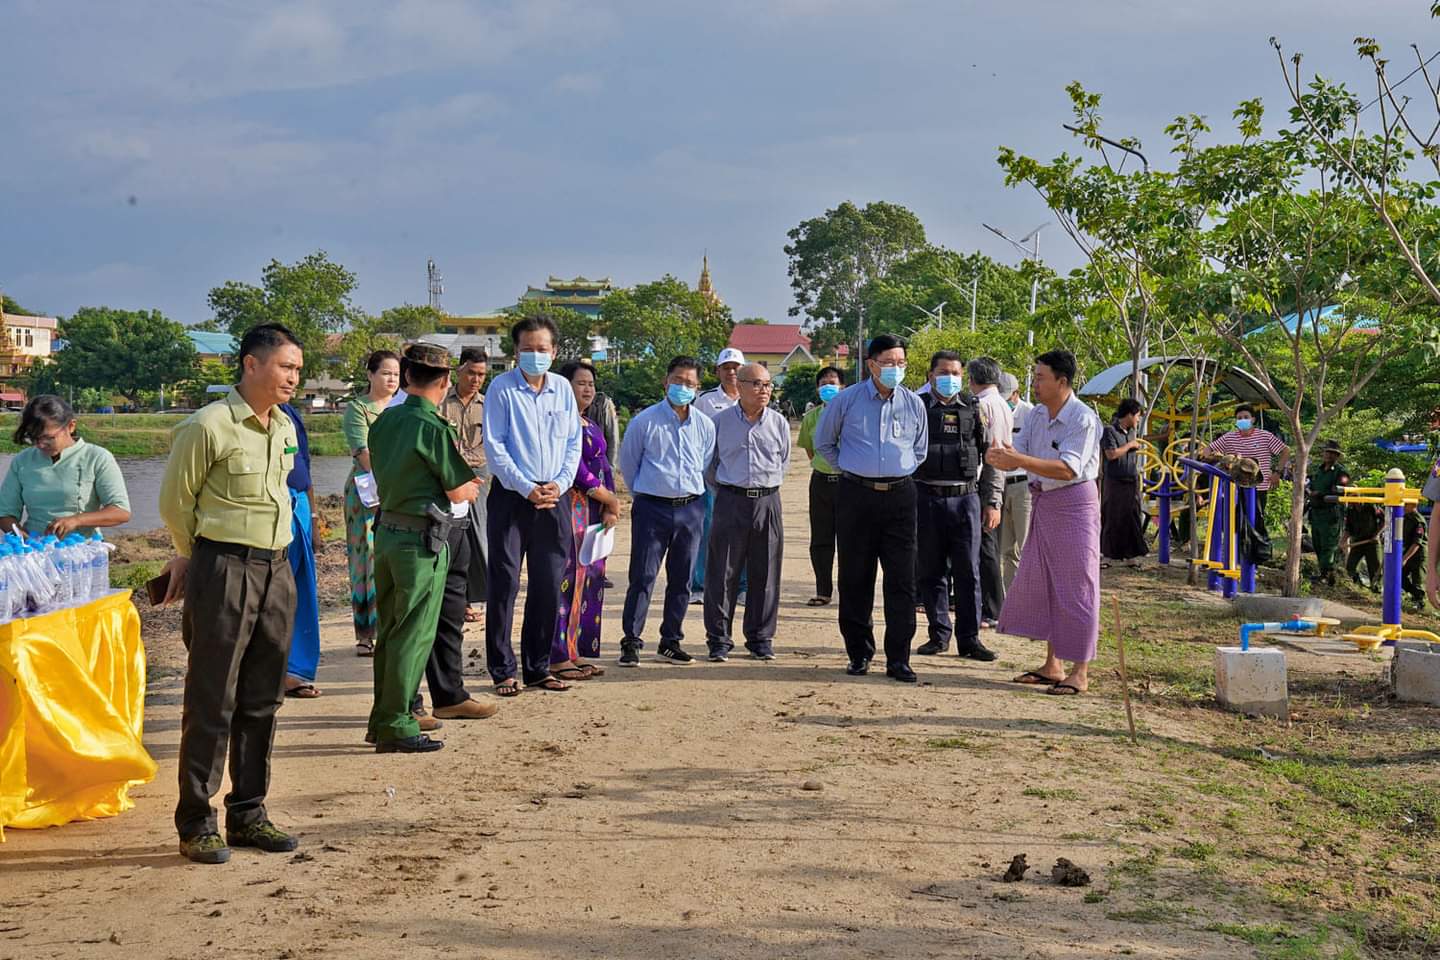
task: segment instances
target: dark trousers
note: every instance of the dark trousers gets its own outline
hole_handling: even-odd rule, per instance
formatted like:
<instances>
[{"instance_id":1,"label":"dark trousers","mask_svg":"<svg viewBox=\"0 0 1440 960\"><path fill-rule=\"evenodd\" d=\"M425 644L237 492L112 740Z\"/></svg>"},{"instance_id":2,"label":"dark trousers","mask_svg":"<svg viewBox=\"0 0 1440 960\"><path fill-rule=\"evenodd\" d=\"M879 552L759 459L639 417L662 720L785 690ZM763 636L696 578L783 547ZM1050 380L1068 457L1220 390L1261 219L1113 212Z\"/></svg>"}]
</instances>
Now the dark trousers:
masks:
<instances>
[{"instance_id":1,"label":"dark trousers","mask_svg":"<svg viewBox=\"0 0 1440 960\"><path fill-rule=\"evenodd\" d=\"M872 660L876 651L873 620L874 591L878 565L884 572L883 599L886 624L884 643L887 667L908 665L915 628L916 485L911 481L886 491L876 491L847 478L842 478L840 494L847 508L839 513L837 527L839 570L839 625L850 660Z\"/></svg>"},{"instance_id":2,"label":"dark trousers","mask_svg":"<svg viewBox=\"0 0 1440 960\"><path fill-rule=\"evenodd\" d=\"M433 646L426 665L426 679L434 707L455 706L470 698L464 685L462 647L466 609L468 605L471 562L470 532L468 528L451 530L448 540L450 553L442 603Z\"/></svg>"},{"instance_id":3,"label":"dark trousers","mask_svg":"<svg viewBox=\"0 0 1440 960\"><path fill-rule=\"evenodd\" d=\"M1420 550L1407 562L1403 564L1401 584L1402 588L1417 606L1424 608L1426 597L1424 564L1426 552L1426 548L1423 544Z\"/></svg>"},{"instance_id":4,"label":"dark trousers","mask_svg":"<svg viewBox=\"0 0 1440 960\"><path fill-rule=\"evenodd\" d=\"M1350 546L1346 567L1347 572L1351 579L1359 584L1358 571L1363 561L1366 568L1366 576L1370 589L1377 590L1381 587L1381 565L1378 542L1373 540L1368 543L1358 546Z\"/></svg>"},{"instance_id":5,"label":"dark trousers","mask_svg":"<svg viewBox=\"0 0 1440 960\"><path fill-rule=\"evenodd\" d=\"M999 556L999 531L998 526L995 530L981 530L979 549L979 578L981 591L982 615L985 620L998 621L1006 593Z\"/></svg>"},{"instance_id":6,"label":"dark trousers","mask_svg":"<svg viewBox=\"0 0 1440 960\"><path fill-rule=\"evenodd\" d=\"M721 486L716 493L707 561L708 577L705 584L704 617L707 645L712 652L732 650L731 629L742 575L748 575L747 603L742 623L747 649L756 654L771 654L776 627L784 534L779 492L752 499Z\"/></svg>"},{"instance_id":7,"label":"dark trousers","mask_svg":"<svg viewBox=\"0 0 1440 960\"><path fill-rule=\"evenodd\" d=\"M929 639L948 645L952 635L957 635L959 648L963 650L977 642L981 617L980 548L980 506L978 494L973 493L963 496L937 496L921 485L918 492L917 513L917 589L929 622ZM951 618L951 604L947 583L947 563L955 597L955 623Z\"/></svg>"},{"instance_id":8,"label":"dark trousers","mask_svg":"<svg viewBox=\"0 0 1440 960\"><path fill-rule=\"evenodd\" d=\"M814 574L816 587L816 596L833 597L833 570L836 542L836 527L838 511L839 476L812 470L809 485L809 512L810 532L809 553Z\"/></svg>"},{"instance_id":9,"label":"dark trousers","mask_svg":"<svg viewBox=\"0 0 1440 960\"><path fill-rule=\"evenodd\" d=\"M289 562L282 552L273 559L252 559L238 553L245 548L196 540L187 571L181 636L188 653L178 762L179 795L174 821L181 839L217 831L216 813L209 803L220 786L228 749L231 792L224 798L227 828L242 828L266 819L265 807L276 713L283 701L286 670L297 590Z\"/></svg>"},{"instance_id":10,"label":"dark trousers","mask_svg":"<svg viewBox=\"0 0 1440 960\"><path fill-rule=\"evenodd\" d=\"M525 684L537 683L549 675L550 652L561 599L561 587L573 537L570 515L564 508L537 509L529 500L493 481L488 501L487 532L488 545L486 635L488 670L497 684L516 675L516 663L511 637L522 562L527 565L528 583L521 637L521 667Z\"/></svg>"},{"instance_id":11,"label":"dark trousers","mask_svg":"<svg viewBox=\"0 0 1440 960\"><path fill-rule=\"evenodd\" d=\"M471 505L469 513L470 523L467 531L468 553L467 569L468 573L467 603L485 603L487 596L487 564L488 548L487 539L488 487L494 483L483 469L476 471L477 478L482 480L480 494ZM455 552L454 540L451 542L452 559Z\"/></svg>"},{"instance_id":12,"label":"dark trousers","mask_svg":"<svg viewBox=\"0 0 1440 960\"><path fill-rule=\"evenodd\" d=\"M625 642L638 643L642 638L653 589L662 561L666 570L666 586L660 635L660 646L677 645L683 640L682 622L689 602L690 586L704 525L705 505L700 498L678 507L638 494L632 507L632 541L627 592L622 614L623 637Z\"/></svg>"}]
</instances>

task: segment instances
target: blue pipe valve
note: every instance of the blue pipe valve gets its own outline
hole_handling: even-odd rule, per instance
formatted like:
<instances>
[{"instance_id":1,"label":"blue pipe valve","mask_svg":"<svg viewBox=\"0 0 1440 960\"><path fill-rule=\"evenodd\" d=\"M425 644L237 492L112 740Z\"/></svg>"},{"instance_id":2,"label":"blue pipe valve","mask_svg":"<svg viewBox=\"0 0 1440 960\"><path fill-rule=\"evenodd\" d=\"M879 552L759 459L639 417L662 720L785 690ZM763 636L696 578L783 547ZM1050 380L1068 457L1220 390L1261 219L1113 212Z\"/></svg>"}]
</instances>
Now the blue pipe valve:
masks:
<instances>
[{"instance_id":1,"label":"blue pipe valve","mask_svg":"<svg viewBox=\"0 0 1440 960\"><path fill-rule=\"evenodd\" d=\"M1251 633L1315 631L1319 625L1313 621L1294 619L1285 622L1264 622L1243 624L1239 629L1239 638L1242 651L1248 651Z\"/></svg>"}]
</instances>

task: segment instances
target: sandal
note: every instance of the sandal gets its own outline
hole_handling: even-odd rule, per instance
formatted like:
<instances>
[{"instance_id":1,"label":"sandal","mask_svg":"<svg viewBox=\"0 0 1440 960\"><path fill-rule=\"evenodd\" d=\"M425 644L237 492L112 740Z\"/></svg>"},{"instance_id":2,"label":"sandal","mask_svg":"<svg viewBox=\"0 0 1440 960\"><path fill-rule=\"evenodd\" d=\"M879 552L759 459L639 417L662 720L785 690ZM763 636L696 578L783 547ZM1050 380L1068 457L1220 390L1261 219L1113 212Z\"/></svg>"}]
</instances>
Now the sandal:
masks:
<instances>
[{"instance_id":1,"label":"sandal","mask_svg":"<svg viewBox=\"0 0 1440 960\"><path fill-rule=\"evenodd\" d=\"M1028 671L1013 679L1012 682L1024 685L1031 685L1052 686L1060 682L1057 678L1051 678L1034 671Z\"/></svg>"},{"instance_id":2,"label":"sandal","mask_svg":"<svg viewBox=\"0 0 1440 960\"><path fill-rule=\"evenodd\" d=\"M605 674L605 669L599 665L587 662L579 661L575 661L576 667L583 670L587 671L590 678L602 676Z\"/></svg>"},{"instance_id":3,"label":"sandal","mask_svg":"<svg viewBox=\"0 0 1440 960\"><path fill-rule=\"evenodd\" d=\"M313 699L322 696L322 692L312 683L304 682L292 687L287 687L285 691L285 696L289 698L306 699Z\"/></svg>"},{"instance_id":4,"label":"sandal","mask_svg":"<svg viewBox=\"0 0 1440 960\"><path fill-rule=\"evenodd\" d=\"M496 684L494 689L497 696L504 697L513 697L518 695L520 690L519 684L515 678L511 677Z\"/></svg>"},{"instance_id":5,"label":"sandal","mask_svg":"<svg viewBox=\"0 0 1440 960\"><path fill-rule=\"evenodd\" d=\"M1046 692L1050 695L1065 696L1074 696L1082 694L1082 690L1072 684L1065 682L1059 682L1050 687Z\"/></svg>"},{"instance_id":6,"label":"sandal","mask_svg":"<svg viewBox=\"0 0 1440 960\"><path fill-rule=\"evenodd\" d=\"M812 597L807 601L806 605L810 607L815 607L827 605L831 602L831 597L824 597L817 595Z\"/></svg>"},{"instance_id":7,"label":"sandal","mask_svg":"<svg viewBox=\"0 0 1440 960\"><path fill-rule=\"evenodd\" d=\"M526 689L535 689L553 692L564 692L572 689L571 685L562 681L553 675L549 675L536 682L527 685Z\"/></svg>"},{"instance_id":8,"label":"sandal","mask_svg":"<svg viewBox=\"0 0 1440 960\"><path fill-rule=\"evenodd\" d=\"M464 618L465 623L479 623L483 622L484 616L483 610L481 611L474 610L473 608L467 608Z\"/></svg>"},{"instance_id":9,"label":"sandal","mask_svg":"<svg viewBox=\"0 0 1440 960\"><path fill-rule=\"evenodd\" d=\"M362 639L356 641L355 647L356 655L359 657L369 658L374 656L374 642L370 639Z\"/></svg>"},{"instance_id":10,"label":"sandal","mask_svg":"<svg viewBox=\"0 0 1440 960\"><path fill-rule=\"evenodd\" d=\"M593 674L589 671L577 665L568 667L552 668L552 676L558 678L563 681L582 681L590 679Z\"/></svg>"}]
</instances>

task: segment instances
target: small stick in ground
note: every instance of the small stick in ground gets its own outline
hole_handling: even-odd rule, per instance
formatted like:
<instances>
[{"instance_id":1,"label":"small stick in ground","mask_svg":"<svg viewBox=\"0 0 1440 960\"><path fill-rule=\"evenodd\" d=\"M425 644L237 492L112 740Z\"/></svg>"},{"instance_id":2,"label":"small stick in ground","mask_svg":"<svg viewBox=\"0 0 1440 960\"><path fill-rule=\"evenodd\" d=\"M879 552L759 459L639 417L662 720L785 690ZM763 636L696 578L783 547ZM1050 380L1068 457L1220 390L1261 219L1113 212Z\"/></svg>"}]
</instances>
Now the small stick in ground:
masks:
<instances>
[{"instance_id":1,"label":"small stick in ground","mask_svg":"<svg viewBox=\"0 0 1440 960\"><path fill-rule=\"evenodd\" d=\"M1130 736L1132 743L1138 743L1129 693L1128 677L1125 660L1119 596L1112 594L1115 624L1115 631L1123 696Z\"/></svg>"}]
</instances>

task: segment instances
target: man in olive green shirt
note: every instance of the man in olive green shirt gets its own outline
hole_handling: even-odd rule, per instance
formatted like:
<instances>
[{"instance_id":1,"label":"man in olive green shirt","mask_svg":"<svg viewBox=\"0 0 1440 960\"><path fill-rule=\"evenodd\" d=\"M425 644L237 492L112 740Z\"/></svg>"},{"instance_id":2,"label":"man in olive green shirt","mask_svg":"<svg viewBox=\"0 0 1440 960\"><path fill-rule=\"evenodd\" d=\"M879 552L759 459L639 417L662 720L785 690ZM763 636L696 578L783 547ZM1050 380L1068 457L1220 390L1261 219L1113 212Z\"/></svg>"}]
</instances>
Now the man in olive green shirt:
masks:
<instances>
[{"instance_id":1,"label":"man in olive green shirt","mask_svg":"<svg viewBox=\"0 0 1440 960\"><path fill-rule=\"evenodd\" d=\"M208 405L175 427L158 506L178 552L162 573L169 578L164 603L183 598L182 638L188 652L179 758L179 797L175 817L181 853L195 862L224 863L232 846L254 847L270 852L291 852L299 842L270 823L265 808L275 716L282 701L297 590L285 550L291 539L291 507L286 481L298 451L296 427L277 406L293 398L304 360L297 337L282 325L257 325L243 337L239 349L240 381L224 399ZM220 787L228 744L232 790L226 797L226 839L221 840L211 799Z\"/></svg>"},{"instance_id":2,"label":"man in olive green shirt","mask_svg":"<svg viewBox=\"0 0 1440 960\"><path fill-rule=\"evenodd\" d=\"M374 667L374 701L367 729L378 753L420 753L441 749L444 743L421 733L410 708L436 637L449 561L449 544L433 550L425 533L431 524L427 510L433 505L453 517L450 504L470 504L480 487L473 470L458 451L456 429L437 412L449 384L449 354L441 347L417 342L406 349L401 366L408 396L403 404L386 410L370 429L369 445L380 501L375 530L375 570L378 622ZM468 515L452 522L468 523Z\"/></svg>"},{"instance_id":3,"label":"man in olive green shirt","mask_svg":"<svg viewBox=\"0 0 1440 960\"><path fill-rule=\"evenodd\" d=\"M807 602L811 607L829 604L833 594L833 570L835 551L840 471L815 450L814 437L817 424L829 401L839 393L844 384L844 375L837 367L826 366L817 373L816 383L821 403L808 410L802 419L797 444L809 457L812 467L809 489L810 556L816 584L816 594Z\"/></svg>"}]
</instances>

